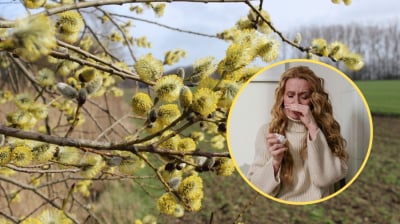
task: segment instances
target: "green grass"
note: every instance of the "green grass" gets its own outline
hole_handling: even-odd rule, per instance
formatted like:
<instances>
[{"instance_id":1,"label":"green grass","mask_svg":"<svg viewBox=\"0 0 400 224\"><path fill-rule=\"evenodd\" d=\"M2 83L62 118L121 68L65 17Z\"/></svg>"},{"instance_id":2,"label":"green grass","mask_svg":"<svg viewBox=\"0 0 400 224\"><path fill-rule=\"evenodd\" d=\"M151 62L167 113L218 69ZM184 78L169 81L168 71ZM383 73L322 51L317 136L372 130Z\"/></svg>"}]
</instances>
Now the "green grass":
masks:
<instances>
[{"instance_id":1,"label":"green grass","mask_svg":"<svg viewBox=\"0 0 400 224\"><path fill-rule=\"evenodd\" d=\"M400 80L376 80L374 81L357 81L356 83L364 95L367 101L370 108L371 112L375 114L379 114L400 115Z\"/></svg>"}]
</instances>

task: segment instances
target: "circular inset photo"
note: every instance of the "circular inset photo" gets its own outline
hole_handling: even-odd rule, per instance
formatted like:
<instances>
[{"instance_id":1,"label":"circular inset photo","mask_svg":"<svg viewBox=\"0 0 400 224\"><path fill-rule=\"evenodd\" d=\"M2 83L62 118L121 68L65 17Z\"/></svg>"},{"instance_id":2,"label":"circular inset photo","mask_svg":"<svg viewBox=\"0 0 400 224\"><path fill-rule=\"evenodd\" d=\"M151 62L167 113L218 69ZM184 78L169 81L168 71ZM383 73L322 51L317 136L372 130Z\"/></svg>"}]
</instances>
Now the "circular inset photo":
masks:
<instances>
[{"instance_id":1,"label":"circular inset photo","mask_svg":"<svg viewBox=\"0 0 400 224\"><path fill-rule=\"evenodd\" d=\"M366 163L372 146L373 130L371 113L364 97L355 84L344 74L337 69L327 64L312 60L297 59L278 62L265 68L242 87L231 108L227 126L228 133L227 137L229 150L240 174L249 185L264 196L283 203L300 205L317 203L331 198L343 191L355 180L362 170Z\"/></svg>"}]
</instances>

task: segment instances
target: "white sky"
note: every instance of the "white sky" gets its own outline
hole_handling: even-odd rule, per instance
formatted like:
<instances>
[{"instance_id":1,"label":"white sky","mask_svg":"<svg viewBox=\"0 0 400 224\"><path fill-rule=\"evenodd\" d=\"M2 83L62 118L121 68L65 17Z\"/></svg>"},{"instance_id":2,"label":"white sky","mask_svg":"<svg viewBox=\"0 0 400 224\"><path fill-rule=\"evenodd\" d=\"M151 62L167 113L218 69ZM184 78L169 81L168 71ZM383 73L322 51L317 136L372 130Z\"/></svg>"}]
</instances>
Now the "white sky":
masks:
<instances>
[{"instance_id":1,"label":"white sky","mask_svg":"<svg viewBox=\"0 0 400 224\"><path fill-rule=\"evenodd\" d=\"M300 27L311 25L316 25L354 23L362 23L362 24L383 22L391 20L396 20L400 21L400 0L354 0L350 6L332 4L330 0L265 0L263 8L268 11L271 16L274 25L283 32L288 31L299 32ZM247 5L243 3L210 3L206 4L202 3L191 3L176 2L167 5L164 17L160 18L156 18L153 13L146 13L144 17L174 27L210 34L215 34L233 26L238 19L246 15L249 9ZM178 48L182 48L187 50L187 57L179 64L183 65L192 63L194 60L202 57L214 55L218 58L222 58L228 43L218 40L179 33L145 23L137 21L133 30L133 34L137 37L147 35L149 40L153 43L153 49L138 50L139 54L151 52L157 57L161 59L165 51ZM26 14L19 3L11 0L0 0L0 16L7 19L14 19L17 15ZM137 16L128 10L129 5L124 6L113 6L114 10L119 13L123 13ZM253 4L258 4L258 1L254 1ZM12 4L3 4L7 2Z\"/></svg>"}]
</instances>

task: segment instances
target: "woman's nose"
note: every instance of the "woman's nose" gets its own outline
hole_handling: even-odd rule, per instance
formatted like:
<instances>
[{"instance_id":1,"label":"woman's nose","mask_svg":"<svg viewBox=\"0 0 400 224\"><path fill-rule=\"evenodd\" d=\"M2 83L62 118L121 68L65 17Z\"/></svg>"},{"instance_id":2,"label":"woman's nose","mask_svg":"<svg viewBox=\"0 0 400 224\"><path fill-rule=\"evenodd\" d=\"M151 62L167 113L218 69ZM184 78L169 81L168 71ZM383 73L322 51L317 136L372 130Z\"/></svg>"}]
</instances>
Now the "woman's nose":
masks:
<instances>
[{"instance_id":1,"label":"woman's nose","mask_svg":"<svg viewBox=\"0 0 400 224\"><path fill-rule=\"evenodd\" d=\"M299 104L300 100L299 102L299 97L297 96L294 97L294 102L295 104Z\"/></svg>"}]
</instances>

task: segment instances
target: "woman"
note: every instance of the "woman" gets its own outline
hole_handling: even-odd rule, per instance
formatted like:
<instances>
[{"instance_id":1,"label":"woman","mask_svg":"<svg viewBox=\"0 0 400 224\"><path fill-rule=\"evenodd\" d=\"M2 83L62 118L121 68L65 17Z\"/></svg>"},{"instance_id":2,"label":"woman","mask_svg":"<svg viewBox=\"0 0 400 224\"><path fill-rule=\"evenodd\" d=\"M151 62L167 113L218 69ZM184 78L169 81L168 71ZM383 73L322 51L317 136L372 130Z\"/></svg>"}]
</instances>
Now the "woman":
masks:
<instances>
[{"instance_id":1,"label":"woman","mask_svg":"<svg viewBox=\"0 0 400 224\"><path fill-rule=\"evenodd\" d=\"M345 177L347 170L346 160L348 156L345 150L345 141L340 132L340 125L332 116L332 106L328 96L323 87L323 80L316 76L312 70L305 66L299 66L288 69L282 76L281 80L275 92L275 102L272 109L272 120L268 125L264 124L259 130L256 139L254 160L248 172L248 178L256 187L270 195L288 201L304 202L320 199L334 192L334 184ZM288 141L282 141L284 135Z\"/></svg>"}]
</instances>

